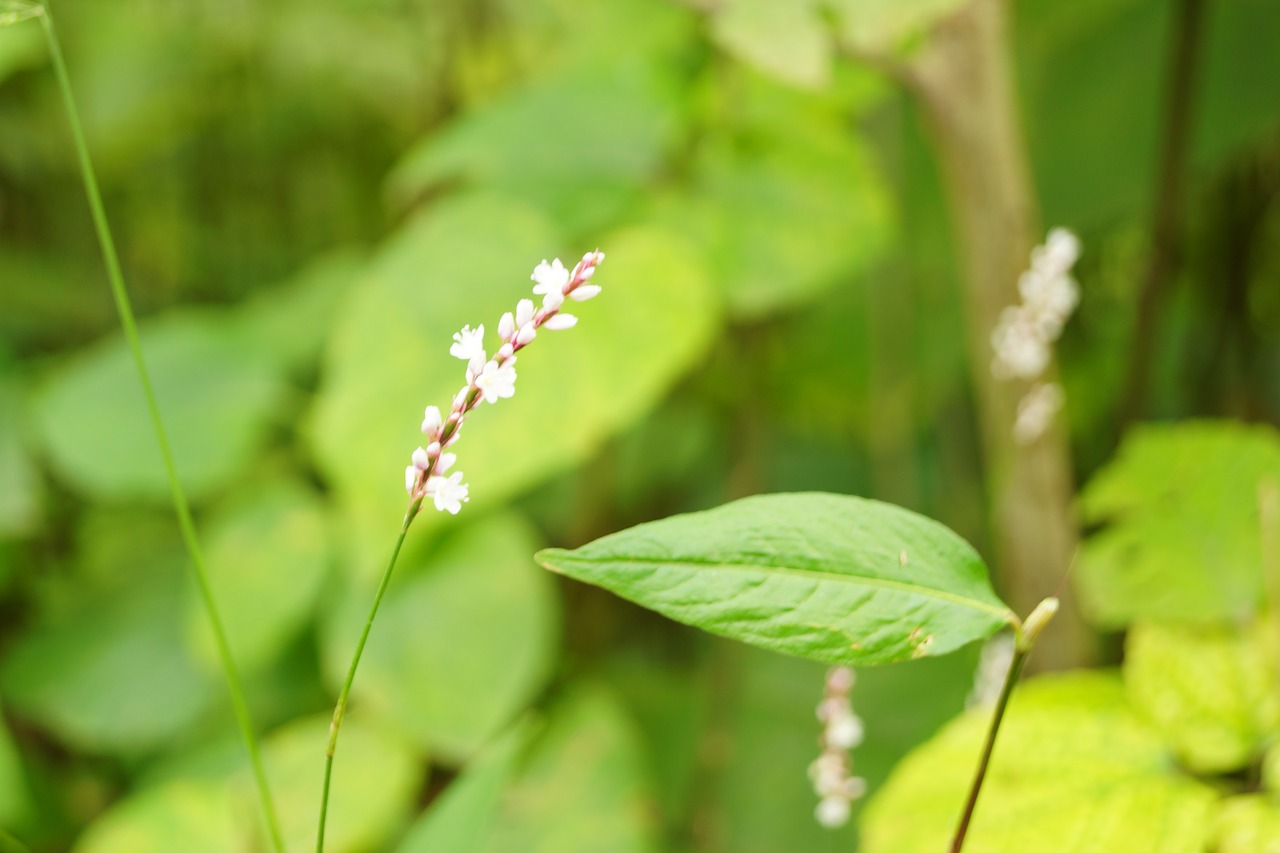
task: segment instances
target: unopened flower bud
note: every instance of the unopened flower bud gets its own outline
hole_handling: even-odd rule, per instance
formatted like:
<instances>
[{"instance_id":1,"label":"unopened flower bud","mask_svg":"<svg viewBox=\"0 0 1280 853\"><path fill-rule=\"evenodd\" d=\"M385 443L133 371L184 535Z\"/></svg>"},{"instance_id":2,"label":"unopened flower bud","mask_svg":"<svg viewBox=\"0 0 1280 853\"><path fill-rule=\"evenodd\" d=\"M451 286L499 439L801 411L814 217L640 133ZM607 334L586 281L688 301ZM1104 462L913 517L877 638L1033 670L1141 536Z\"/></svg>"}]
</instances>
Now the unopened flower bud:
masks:
<instances>
[{"instance_id":1,"label":"unopened flower bud","mask_svg":"<svg viewBox=\"0 0 1280 853\"><path fill-rule=\"evenodd\" d=\"M516 326L522 328L532 320L535 312L535 307L533 301L526 298L518 301L517 307L514 318Z\"/></svg>"},{"instance_id":2,"label":"unopened flower bud","mask_svg":"<svg viewBox=\"0 0 1280 853\"><path fill-rule=\"evenodd\" d=\"M536 330L532 323L530 322L524 324L520 329L516 337L516 343L523 346L531 342L536 336Z\"/></svg>"},{"instance_id":3,"label":"unopened flower bud","mask_svg":"<svg viewBox=\"0 0 1280 853\"><path fill-rule=\"evenodd\" d=\"M438 434L443 424L441 413L438 407L433 405L425 407L424 418L421 427L421 432L427 435L434 436Z\"/></svg>"},{"instance_id":4,"label":"unopened flower bud","mask_svg":"<svg viewBox=\"0 0 1280 853\"><path fill-rule=\"evenodd\" d=\"M500 338L504 341L509 341L516 331L516 324L512 312L507 312L502 315L498 325L498 333Z\"/></svg>"},{"instance_id":5,"label":"unopened flower bud","mask_svg":"<svg viewBox=\"0 0 1280 853\"><path fill-rule=\"evenodd\" d=\"M577 324L578 319L576 316L568 314L557 314L544 322L543 327L550 330L564 330L572 327Z\"/></svg>"},{"instance_id":6,"label":"unopened flower bud","mask_svg":"<svg viewBox=\"0 0 1280 853\"><path fill-rule=\"evenodd\" d=\"M431 460L424 448L419 447L412 453L412 461L414 466L422 470L426 470L431 464Z\"/></svg>"},{"instance_id":7,"label":"unopened flower bud","mask_svg":"<svg viewBox=\"0 0 1280 853\"><path fill-rule=\"evenodd\" d=\"M570 292L569 297L575 301L583 302L590 299L601 293L601 287L594 285L583 285ZM594 268L590 268L587 272L594 272Z\"/></svg>"}]
</instances>

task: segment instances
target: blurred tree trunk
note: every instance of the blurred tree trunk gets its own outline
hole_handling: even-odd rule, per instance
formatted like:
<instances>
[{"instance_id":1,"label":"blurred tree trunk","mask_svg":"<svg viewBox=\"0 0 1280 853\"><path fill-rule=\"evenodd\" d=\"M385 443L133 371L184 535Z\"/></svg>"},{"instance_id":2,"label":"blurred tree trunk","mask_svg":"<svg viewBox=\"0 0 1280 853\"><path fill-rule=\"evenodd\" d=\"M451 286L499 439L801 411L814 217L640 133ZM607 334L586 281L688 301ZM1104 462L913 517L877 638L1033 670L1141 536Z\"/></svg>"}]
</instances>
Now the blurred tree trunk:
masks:
<instances>
[{"instance_id":1,"label":"blurred tree trunk","mask_svg":"<svg viewBox=\"0 0 1280 853\"><path fill-rule=\"evenodd\" d=\"M1019 381L996 381L991 372L990 335L1003 309L1018 300L1016 280L1029 263L1030 250L1042 237L1017 107L1008 40L1008 6L1001 0L971 0L962 10L943 22L905 72L921 103L939 163L964 275L969 359L980 414L997 559L1003 591L1012 607L1024 616L1043 598L1062 591L1065 607L1038 644L1034 662L1040 669L1061 669L1086 663L1092 655L1090 635L1073 606L1063 581L1077 546L1078 534L1071 506L1073 486L1065 432L1058 425L1028 447L1019 445L1012 436L1017 404L1028 385Z\"/></svg>"}]
</instances>

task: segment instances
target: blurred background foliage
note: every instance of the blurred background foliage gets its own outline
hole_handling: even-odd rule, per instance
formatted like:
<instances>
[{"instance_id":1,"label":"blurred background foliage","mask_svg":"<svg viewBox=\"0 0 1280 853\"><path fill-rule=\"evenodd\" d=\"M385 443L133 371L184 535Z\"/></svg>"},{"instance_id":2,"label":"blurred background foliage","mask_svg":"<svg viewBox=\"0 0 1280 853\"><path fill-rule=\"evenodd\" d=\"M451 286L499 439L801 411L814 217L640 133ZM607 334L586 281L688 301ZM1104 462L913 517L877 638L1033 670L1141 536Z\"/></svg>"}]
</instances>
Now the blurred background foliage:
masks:
<instances>
[{"instance_id":1,"label":"blurred background foliage","mask_svg":"<svg viewBox=\"0 0 1280 853\"><path fill-rule=\"evenodd\" d=\"M59 0L55 13L184 484L193 502L291 846L306 849L318 796L325 716L404 507L401 477L425 403L446 404L462 379L447 342L462 324L491 323L526 292L528 270L541 258L604 249L603 297L582 307L579 327L522 353L520 394L472 420L458 450L475 498L458 518L432 515L415 529L373 634L337 763L331 850L850 850L858 831L819 829L805 767L816 756L822 667L718 641L537 570L529 556L542 545L572 545L637 522L762 491L820 489L892 500L942 520L986 551L989 533L957 265L938 176L913 98L857 56L909 53L961 0L677 3L659 0L276 0L262 3ZM0 825L42 850L143 851L260 849L249 775L178 534L145 409L116 321L41 31L33 22L0 30ZM1204 0L1175 269L1154 308L1144 301L1177 4L1160 0L1021 0L1011 6L1019 101L1044 221L1081 233L1083 302L1059 349L1078 483L1109 459L1133 418L1225 417L1275 423L1280 416L1280 10L1272 0ZM875 792L901 756L962 709L976 658L976 651L860 674L853 701L870 734L854 761ZM1170 472L1137 451L1081 504L1090 524L1127 511L1132 485ZM1094 543L1083 597L1097 591L1100 625L1114 630L1132 620L1098 568L1127 552ZM1218 505L1211 492L1167 510L1166 531ZM1230 585L1215 598L1224 614L1257 591ZM1207 436L1193 455L1248 453ZM1204 603L1192 593L1165 600L1173 616Z\"/></svg>"}]
</instances>

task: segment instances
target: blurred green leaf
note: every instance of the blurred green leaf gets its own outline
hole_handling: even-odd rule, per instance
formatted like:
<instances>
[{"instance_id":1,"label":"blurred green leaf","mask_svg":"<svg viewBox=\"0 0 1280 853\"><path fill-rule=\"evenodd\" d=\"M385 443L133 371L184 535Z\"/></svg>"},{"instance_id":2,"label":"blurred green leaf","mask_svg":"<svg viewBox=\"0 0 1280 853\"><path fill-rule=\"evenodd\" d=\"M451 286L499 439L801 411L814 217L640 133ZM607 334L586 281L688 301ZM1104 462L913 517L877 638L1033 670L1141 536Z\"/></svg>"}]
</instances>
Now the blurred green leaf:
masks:
<instances>
[{"instance_id":1,"label":"blurred green leaf","mask_svg":"<svg viewBox=\"0 0 1280 853\"><path fill-rule=\"evenodd\" d=\"M469 762L462 773L415 823L397 849L398 853L434 853L439 850L454 853L481 853L484 849L509 781L513 776L528 734L526 727L519 725L488 746L474 761Z\"/></svg>"},{"instance_id":2,"label":"blurred green leaf","mask_svg":"<svg viewBox=\"0 0 1280 853\"><path fill-rule=\"evenodd\" d=\"M248 346L271 356L295 371L310 366L318 357L332 326L342 299L351 285L358 279L366 260L357 251L349 250L327 254L309 264L285 282L254 296L237 307L236 315Z\"/></svg>"},{"instance_id":3,"label":"blurred green leaf","mask_svg":"<svg viewBox=\"0 0 1280 853\"><path fill-rule=\"evenodd\" d=\"M1026 851L1031 838L1038 853L1057 853L1082 849L1136 853L1192 853L1206 849L1216 795L1212 788L1176 773L1159 738L1132 715L1119 679L1106 672L1081 672L1036 679L1019 687L1007 712L968 835L967 846L992 853ZM864 811L861 849L869 853L925 853L948 848L970 784L992 712L984 707L965 714L905 759Z\"/></svg>"},{"instance_id":4,"label":"blurred green leaf","mask_svg":"<svg viewBox=\"0 0 1280 853\"><path fill-rule=\"evenodd\" d=\"M26 818L30 807L29 795L21 758L16 745L0 712L0 828L13 827Z\"/></svg>"},{"instance_id":5,"label":"blurred green leaf","mask_svg":"<svg viewBox=\"0 0 1280 853\"><path fill-rule=\"evenodd\" d=\"M842 41L859 50L880 53L890 52L903 46L906 41L923 36L929 28L964 5L964 0L825 0L835 15L837 33Z\"/></svg>"},{"instance_id":6,"label":"blurred green leaf","mask_svg":"<svg viewBox=\"0 0 1280 853\"><path fill-rule=\"evenodd\" d=\"M19 70L35 66L44 61L47 54L44 34L38 26L30 26L7 30L0 37L0 83ZM0 3L0 29L29 17L34 17L38 12L23 13L23 6L39 9L36 3L25 4L20 2L15 5L11 3Z\"/></svg>"},{"instance_id":7,"label":"blurred green leaf","mask_svg":"<svg viewBox=\"0 0 1280 853\"><path fill-rule=\"evenodd\" d=\"M773 0L727 0L716 5L711 16L710 31L714 41L741 60L792 85L816 89L829 84L832 72L833 52L832 35L819 12L818 3L811 0L790 0L784 3Z\"/></svg>"},{"instance_id":8,"label":"blurred green leaf","mask_svg":"<svg viewBox=\"0 0 1280 853\"><path fill-rule=\"evenodd\" d=\"M198 501L234 481L252 462L286 390L267 351L235 335L222 315L194 312L172 312L140 326L141 343L184 488L191 499ZM169 488L131 354L120 337L114 335L73 356L44 387L36 402L36 412L51 461L61 478L76 489L98 499L169 501Z\"/></svg>"},{"instance_id":9,"label":"blurred green leaf","mask_svg":"<svg viewBox=\"0 0 1280 853\"><path fill-rule=\"evenodd\" d=\"M43 500L43 483L25 447L22 418L26 406L15 388L0 378L0 538L17 537L32 533L39 522Z\"/></svg>"},{"instance_id":10,"label":"blurred green leaf","mask_svg":"<svg viewBox=\"0 0 1280 853\"><path fill-rule=\"evenodd\" d=\"M346 716L335 757L326 830L325 850L338 853L378 849L404 828L423 776L418 751L390 733L361 721L359 710ZM330 713L295 720L270 734L264 741L264 758L287 849L294 850L314 849ZM256 799L247 768L237 778L242 819L258 818ZM265 850L265 832L259 840Z\"/></svg>"},{"instance_id":11,"label":"blurred green leaf","mask_svg":"<svg viewBox=\"0 0 1280 853\"><path fill-rule=\"evenodd\" d=\"M451 336L465 324L486 324L492 343L498 318L529 293L528 271L557 244L545 221L527 209L491 195L453 199L407 225L378 255L344 307L325 356L324 379L310 427L317 461L334 486L340 506L354 528L358 570L368 575L379 570L406 504L402 471L422 438L417 429L426 403L446 408L465 380L465 365L448 354ZM462 434L457 467L472 487L468 513L496 503L591 454L608 435L630 424L658 399L678 376L695 365L715 329L717 307L694 251L665 232L650 229L619 232L600 244L609 257L596 278L605 292L576 310L582 323L567 332L546 332L519 356L518 392L512 399L474 412ZM434 511L424 513L418 526L441 523Z\"/></svg>"},{"instance_id":12,"label":"blurred green leaf","mask_svg":"<svg viewBox=\"0 0 1280 853\"><path fill-rule=\"evenodd\" d=\"M535 533L516 516L498 515L458 530L421 566L401 565L381 607L353 691L364 707L393 722L438 757L461 763L504 727L533 698L552 669L558 626L557 601L549 578L534 566L531 556L539 544ZM324 647L326 670L336 683L345 673L373 591L364 585L344 595L327 623Z\"/></svg>"},{"instance_id":13,"label":"blurred green leaf","mask_svg":"<svg viewBox=\"0 0 1280 853\"><path fill-rule=\"evenodd\" d=\"M256 485L252 494L245 495L210 519L206 525L207 559L211 586L234 657L241 671L254 670L270 662L296 635L310 616L331 561L326 520L318 496L300 484L283 481ZM211 672L218 672L220 663L204 607L193 587L189 592L186 610L186 628L194 649L201 655Z\"/></svg>"},{"instance_id":14,"label":"blurred green leaf","mask_svg":"<svg viewBox=\"0 0 1280 853\"><path fill-rule=\"evenodd\" d=\"M210 704L214 681L193 661L184 644L182 592L184 566L160 563L147 566L128 582L102 593L88 593L55 617L19 636L0 666L0 690L14 709L80 750L132 753L152 749L174 739L195 721Z\"/></svg>"},{"instance_id":15,"label":"blurred green leaf","mask_svg":"<svg viewBox=\"0 0 1280 853\"><path fill-rule=\"evenodd\" d=\"M1216 774L1239 770L1253 761L1280 726L1280 695L1276 683L1276 667L1271 624L1258 622L1246 629L1177 626L1139 621L1131 626L1126 641L1124 679L1131 702L1171 744L1181 760L1190 770L1204 774Z\"/></svg>"},{"instance_id":16,"label":"blurred green leaf","mask_svg":"<svg viewBox=\"0 0 1280 853\"><path fill-rule=\"evenodd\" d=\"M995 632L1015 618L991 590L985 565L970 546L944 526L898 507L860 498L817 493L749 497L709 511L676 516L624 530L573 550L546 549L537 558L547 568L602 587L676 620L715 633L777 651L826 662L859 665L881 664L943 654Z\"/></svg>"},{"instance_id":17,"label":"blurred green leaf","mask_svg":"<svg viewBox=\"0 0 1280 853\"><path fill-rule=\"evenodd\" d=\"M145 790L118 803L92 823L74 846L75 853L169 853L180 850L186 853L223 853L243 849L243 837L232 817L231 798L224 781L212 779L176 780Z\"/></svg>"},{"instance_id":18,"label":"blurred green leaf","mask_svg":"<svg viewBox=\"0 0 1280 853\"><path fill-rule=\"evenodd\" d=\"M658 198L650 218L704 245L730 310L736 318L754 319L812 300L865 268L883 252L891 233L893 219L886 186L867 146L850 130L845 110L809 95L788 91L766 81L750 78L734 81L745 93L733 102L735 127L710 132L697 153L688 187Z\"/></svg>"},{"instance_id":19,"label":"blurred green leaf","mask_svg":"<svg viewBox=\"0 0 1280 853\"><path fill-rule=\"evenodd\" d=\"M593 687L579 687L552 707L545 732L532 746L517 779L508 790L488 843L482 848L490 853L616 853L657 850L648 784L643 773L639 742L630 722L611 695Z\"/></svg>"},{"instance_id":20,"label":"blurred green leaf","mask_svg":"<svg viewBox=\"0 0 1280 853\"><path fill-rule=\"evenodd\" d=\"M1231 796L1224 799L1216 816L1214 842L1211 848L1215 853L1268 853L1276 848L1276 842L1280 837L1280 807L1273 798L1258 794Z\"/></svg>"},{"instance_id":21,"label":"blurred green leaf","mask_svg":"<svg viewBox=\"0 0 1280 853\"><path fill-rule=\"evenodd\" d=\"M37 17L41 14L42 8L39 3L28 0L0 0L0 27L6 26Z\"/></svg>"},{"instance_id":22,"label":"blurred green leaf","mask_svg":"<svg viewBox=\"0 0 1280 853\"><path fill-rule=\"evenodd\" d=\"M572 68L548 78L540 78L466 114L445 130L429 135L407 153L390 177L390 190L402 204L448 180L497 188L554 216L573 235L616 219L642 184L658 172L678 128L678 103L670 72L657 62L616 62Z\"/></svg>"},{"instance_id":23,"label":"blurred green leaf","mask_svg":"<svg viewBox=\"0 0 1280 853\"><path fill-rule=\"evenodd\" d=\"M1081 495L1080 504L1086 522L1106 525L1086 541L1080 553L1076 578L1085 611L1100 625L1118 628L1139 617L1161 620L1209 622L1250 616L1260 604L1263 587L1258 516L1258 485L1265 476L1280 478L1280 441L1272 428L1207 421L1139 426L1128 434L1115 459L1096 475Z\"/></svg>"}]
</instances>

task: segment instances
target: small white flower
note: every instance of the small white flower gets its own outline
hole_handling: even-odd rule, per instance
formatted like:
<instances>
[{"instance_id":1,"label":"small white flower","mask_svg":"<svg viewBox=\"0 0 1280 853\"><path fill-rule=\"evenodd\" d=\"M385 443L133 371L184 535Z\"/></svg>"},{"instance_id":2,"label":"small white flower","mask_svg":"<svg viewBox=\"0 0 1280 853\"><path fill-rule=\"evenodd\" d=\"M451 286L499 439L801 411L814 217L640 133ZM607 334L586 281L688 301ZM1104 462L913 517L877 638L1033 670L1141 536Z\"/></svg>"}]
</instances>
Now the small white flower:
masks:
<instances>
[{"instance_id":1,"label":"small white flower","mask_svg":"<svg viewBox=\"0 0 1280 853\"><path fill-rule=\"evenodd\" d=\"M556 290L552 290L545 294L542 307L544 311L552 311L556 310L564 303L565 299L563 292Z\"/></svg>"},{"instance_id":2,"label":"small white flower","mask_svg":"<svg viewBox=\"0 0 1280 853\"><path fill-rule=\"evenodd\" d=\"M568 314L557 314L544 322L543 327L550 330L562 330L570 328L577 324L578 319L576 316Z\"/></svg>"},{"instance_id":3,"label":"small white flower","mask_svg":"<svg viewBox=\"0 0 1280 853\"><path fill-rule=\"evenodd\" d=\"M421 470L425 470L431 465L431 460L426 450L419 446L412 454L412 462L414 466Z\"/></svg>"},{"instance_id":4,"label":"small white flower","mask_svg":"<svg viewBox=\"0 0 1280 853\"><path fill-rule=\"evenodd\" d=\"M842 827L849 819L851 812L850 801L843 796L835 794L823 798L818 804L815 810L815 818L821 826L830 829Z\"/></svg>"},{"instance_id":5,"label":"small white flower","mask_svg":"<svg viewBox=\"0 0 1280 853\"><path fill-rule=\"evenodd\" d=\"M440 453L434 469L435 473L441 475L446 474L456 461L456 454L452 453Z\"/></svg>"},{"instance_id":6,"label":"small white flower","mask_svg":"<svg viewBox=\"0 0 1280 853\"><path fill-rule=\"evenodd\" d=\"M443 425L443 421L441 413L437 406L431 405L426 407L421 428L423 434L434 436L438 435Z\"/></svg>"},{"instance_id":7,"label":"small white flower","mask_svg":"<svg viewBox=\"0 0 1280 853\"><path fill-rule=\"evenodd\" d=\"M564 288L570 280L570 273L557 257L550 265L545 259L533 271L531 278L537 283L533 289L534 294L550 294L556 292L562 293Z\"/></svg>"},{"instance_id":8,"label":"small white flower","mask_svg":"<svg viewBox=\"0 0 1280 853\"><path fill-rule=\"evenodd\" d=\"M486 357L483 343L484 327L483 323L474 330L469 326L464 326L461 331L453 335L454 344L450 347L450 354L458 358L469 362L473 362L478 359L482 362Z\"/></svg>"},{"instance_id":9,"label":"small white flower","mask_svg":"<svg viewBox=\"0 0 1280 853\"><path fill-rule=\"evenodd\" d=\"M469 486L461 482L462 472L456 472L446 478L442 476L432 476L426 483L426 494L432 498L437 511L447 511L451 514L456 514L460 511L462 503L469 501Z\"/></svg>"},{"instance_id":10,"label":"small white flower","mask_svg":"<svg viewBox=\"0 0 1280 853\"><path fill-rule=\"evenodd\" d=\"M854 748L862 743L864 736L864 730L862 722L859 717L850 712L829 722L825 734L828 744L833 747L846 750Z\"/></svg>"},{"instance_id":11,"label":"small white flower","mask_svg":"<svg viewBox=\"0 0 1280 853\"><path fill-rule=\"evenodd\" d=\"M526 325L534 318L535 308L533 301L526 298L518 301L514 319L516 326L522 328Z\"/></svg>"},{"instance_id":12,"label":"small white flower","mask_svg":"<svg viewBox=\"0 0 1280 853\"><path fill-rule=\"evenodd\" d=\"M1051 356L1049 345L1033 317L1021 306L1006 308L991 337L991 342L996 355L992 368L998 378L1017 377L1031 379L1040 375L1047 367Z\"/></svg>"},{"instance_id":13,"label":"small white flower","mask_svg":"<svg viewBox=\"0 0 1280 853\"><path fill-rule=\"evenodd\" d=\"M500 320L498 327L498 333L501 340L505 341L509 341L515 333L517 327L512 312L505 312Z\"/></svg>"},{"instance_id":14,"label":"small white flower","mask_svg":"<svg viewBox=\"0 0 1280 853\"><path fill-rule=\"evenodd\" d=\"M516 377L514 358L509 360L500 366L494 361L490 361L485 364L483 370L475 377L474 385L481 393L486 402L494 403L500 398L508 398L513 396Z\"/></svg>"},{"instance_id":15,"label":"small white flower","mask_svg":"<svg viewBox=\"0 0 1280 853\"><path fill-rule=\"evenodd\" d=\"M536 336L536 328L532 322L528 322L521 327L516 337L516 343L522 346L531 342Z\"/></svg>"},{"instance_id":16,"label":"small white flower","mask_svg":"<svg viewBox=\"0 0 1280 853\"><path fill-rule=\"evenodd\" d=\"M1064 401L1065 396L1060 386L1055 383L1042 383L1031 389L1019 402L1014 427L1014 437L1020 444L1027 445L1032 443L1048 429Z\"/></svg>"},{"instance_id":17,"label":"small white flower","mask_svg":"<svg viewBox=\"0 0 1280 853\"><path fill-rule=\"evenodd\" d=\"M598 295L601 291L601 287L596 285L583 285L570 292L569 297L575 301L586 301ZM589 273L594 272L595 267L586 271Z\"/></svg>"}]
</instances>

